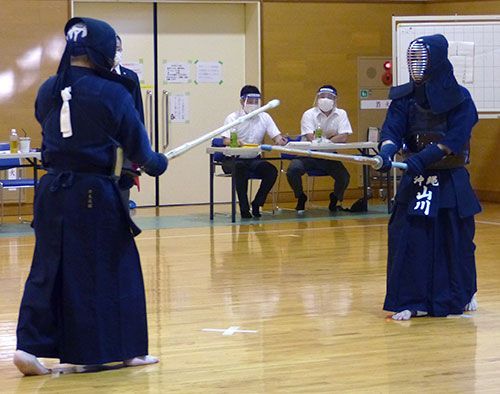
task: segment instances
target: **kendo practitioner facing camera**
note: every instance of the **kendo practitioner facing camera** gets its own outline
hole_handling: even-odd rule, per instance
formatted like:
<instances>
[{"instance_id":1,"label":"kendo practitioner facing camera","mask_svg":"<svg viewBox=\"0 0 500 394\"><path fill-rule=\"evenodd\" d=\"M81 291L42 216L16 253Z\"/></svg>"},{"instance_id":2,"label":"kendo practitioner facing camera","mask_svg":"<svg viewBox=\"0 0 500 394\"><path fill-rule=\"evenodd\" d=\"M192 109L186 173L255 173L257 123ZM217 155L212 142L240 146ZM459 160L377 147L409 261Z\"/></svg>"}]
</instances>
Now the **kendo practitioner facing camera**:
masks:
<instances>
[{"instance_id":1,"label":"kendo practitioner facing camera","mask_svg":"<svg viewBox=\"0 0 500 394\"><path fill-rule=\"evenodd\" d=\"M131 93L135 87L133 81L111 72L116 50L116 33L107 23L89 18L73 18L65 25L66 45L57 73L40 87L35 106L35 115L42 127L42 162L48 173L41 178L35 197L33 225L37 239L30 273L25 286L17 329L17 347L13 362L24 375L39 375L51 372L38 361L37 357L57 358L63 363L90 365L121 361L127 366L155 363L157 359L148 355L148 343L145 294L139 256L133 237L141 232L131 220L116 182L121 169L116 166L117 149L123 149L124 155L140 165L148 175L159 176L167 169L167 161L164 155L152 151L143 123L134 107Z\"/></svg>"},{"instance_id":2,"label":"kendo practitioner facing camera","mask_svg":"<svg viewBox=\"0 0 500 394\"><path fill-rule=\"evenodd\" d=\"M395 206L389 222L388 237L387 289L384 309L396 313L391 317L396 320L407 320L414 316L445 316L477 309L476 290L475 246L473 240L475 229L474 217L481 209L470 183L469 174L465 167L469 160L469 143L473 126L478 122L478 115L469 91L458 84L454 76L452 65L448 59L448 42L444 36L438 34L418 38L410 43L407 54L410 77L410 83L392 88L390 92L391 103L381 133L381 145L380 156L385 160L381 171L388 171L391 166L390 160L401 148L408 168L402 177L395 200Z\"/></svg>"}]
</instances>

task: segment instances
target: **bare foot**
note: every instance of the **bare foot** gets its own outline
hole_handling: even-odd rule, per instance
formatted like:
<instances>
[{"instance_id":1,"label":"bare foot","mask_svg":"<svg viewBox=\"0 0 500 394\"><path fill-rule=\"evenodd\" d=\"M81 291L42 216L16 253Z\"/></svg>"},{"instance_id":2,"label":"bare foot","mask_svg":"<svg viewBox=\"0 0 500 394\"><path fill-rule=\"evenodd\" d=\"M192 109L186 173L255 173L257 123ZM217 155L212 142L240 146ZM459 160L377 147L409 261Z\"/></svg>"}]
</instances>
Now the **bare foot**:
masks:
<instances>
[{"instance_id":1,"label":"bare foot","mask_svg":"<svg viewBox=\"0 0 500 394\"><path fill-rule=\"evenodd\" d=\"M14 363L21 373L22 373L26 376L41 375L50 374L51 370L46 368L34 355L28 353L21 350L16 350L13 360Z\"/></svg>"},{"instance_id":2,"label":"bare foot","mask_svg":"<svg viewBox=\"0 0 500 394\"><path fill-rule=\"evenodd\" d=\"M424 311L417 311L403 310L403 311L396 313L392 316L392 319L400 321L404 321L409 320L413 317L419 317L426 316L428 313Z\"/></svg>"},{"instance_id":3,"label":"bare foot","mask_svg":"<svg viewBox=\"0 0 500 394\"><path fill-rule=\"evenodd\" d=\"M476 311L478 307L478 302L477 302L475 294L474 294L471 299L469 303L465 305L464 310L465 311Z\"/></svg>"},{"instance_id":4,"label":"bare foot","mask_svg":"<svg viewBox=\"0 0 500 394\"><path fill-rule=\"evenodd\" d=\"M158 363L159 359L153 356L149 355L145 355L145 356L136 357L131 359L126 360L125 359L124 364L129 367L145 365Z\"/></svg>"}]
</instances>

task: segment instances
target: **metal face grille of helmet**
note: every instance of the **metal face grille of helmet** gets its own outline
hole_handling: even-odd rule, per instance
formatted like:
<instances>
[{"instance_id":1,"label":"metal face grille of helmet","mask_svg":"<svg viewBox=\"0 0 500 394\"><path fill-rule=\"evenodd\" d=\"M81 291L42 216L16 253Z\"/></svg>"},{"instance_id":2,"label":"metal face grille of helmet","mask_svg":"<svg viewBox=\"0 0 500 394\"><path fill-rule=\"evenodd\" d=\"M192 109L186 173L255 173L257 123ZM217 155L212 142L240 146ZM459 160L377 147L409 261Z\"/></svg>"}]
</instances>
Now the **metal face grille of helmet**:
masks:
<instances>
[{"instance_id":1,"label":"metal face grille of helmet","mask_svg":"<svg viewBox=\"0 0 500 394\"><path fill-rule=\"evenodd\" d=\"M410 43L407 53L407 59L410 76L416 83L423 82L425 72L428 70L430 61L429 56L429 52L425 44L420 38Z\"/></svg>"}]
</instances>

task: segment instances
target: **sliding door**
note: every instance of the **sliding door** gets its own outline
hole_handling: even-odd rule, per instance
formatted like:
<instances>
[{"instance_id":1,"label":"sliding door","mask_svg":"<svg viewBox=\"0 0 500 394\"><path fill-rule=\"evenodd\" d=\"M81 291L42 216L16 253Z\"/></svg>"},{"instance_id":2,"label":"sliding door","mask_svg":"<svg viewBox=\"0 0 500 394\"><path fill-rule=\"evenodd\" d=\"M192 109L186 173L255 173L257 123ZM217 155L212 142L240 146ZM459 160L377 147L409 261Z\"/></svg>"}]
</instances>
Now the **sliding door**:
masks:
<instances>
[{"instance_id":1,"label":"sliding door","mask_svg":"<svg viewBox=\"0 0 500 394\"><path fill-rule=\"evenodd\" d=\"M158 73L163 76L161 83L164 107L161 112L161 146L171 149L200 136L223 125L225 117L231 112L239 108L239 91L245 82L245 4L175 4L158 4ZM160 205L195 203L207 203L209 196L208 157L205 152L208 142L171 161L168 173L160 178ZM170 69L172 74L176 64L190 76L186 81L168 81L165 77L165 69ZM215 189L229 191L229 182L225 179L225 184Z\"/></svg>"},{"instance_id":2,"label":"sliding door","mask_svg":"<svg viewBox=\"0 0 500 394\"><path fill-rule=\"evenodd\" d=\"M74 2L74 15L92 17L105 20L113 26L122 39L124 66L135 69L140 75L147 129L150 136L152 147L164 152L179 146L223 125L226 116L239 108L239 91L244 84L260 85L260 62L259 3L185 3L163 2L152 3L100 2L80 0ZM209 199L208 155L204 151L211 142L207 142L172 160L166 173L157 179L141 176L141 190L132 189L131 198L140 206L207 203ZM230 187L228 179L216 179L215 201L230 201Z\"/></svg>"}]
</instances>

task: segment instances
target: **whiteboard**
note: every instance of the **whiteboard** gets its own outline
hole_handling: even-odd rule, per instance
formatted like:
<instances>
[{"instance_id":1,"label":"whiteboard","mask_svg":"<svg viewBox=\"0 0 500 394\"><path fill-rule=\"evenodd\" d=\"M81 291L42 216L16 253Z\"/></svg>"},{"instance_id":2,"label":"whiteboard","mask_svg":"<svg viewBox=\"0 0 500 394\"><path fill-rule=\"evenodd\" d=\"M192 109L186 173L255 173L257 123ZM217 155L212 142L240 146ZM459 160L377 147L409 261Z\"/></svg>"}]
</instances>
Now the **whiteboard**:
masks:
<instances>
[{"instance_id":1,"label":"whiteboard","mask_svg":"<svg viewBox=\"0 0 500 394\"><path fill-rule=\"evenodd\" d=\"M454 72L458 82L469 90L480 113L493 115L500 114L500 15L490 15L488 16L457 16L393 17L393 47L394 85L400 85L409 82L409 76L406 59L407 48L412 40L424 35L443 34L449 42L448 56L454 67Z\"/></svg>"}]
</instances>

